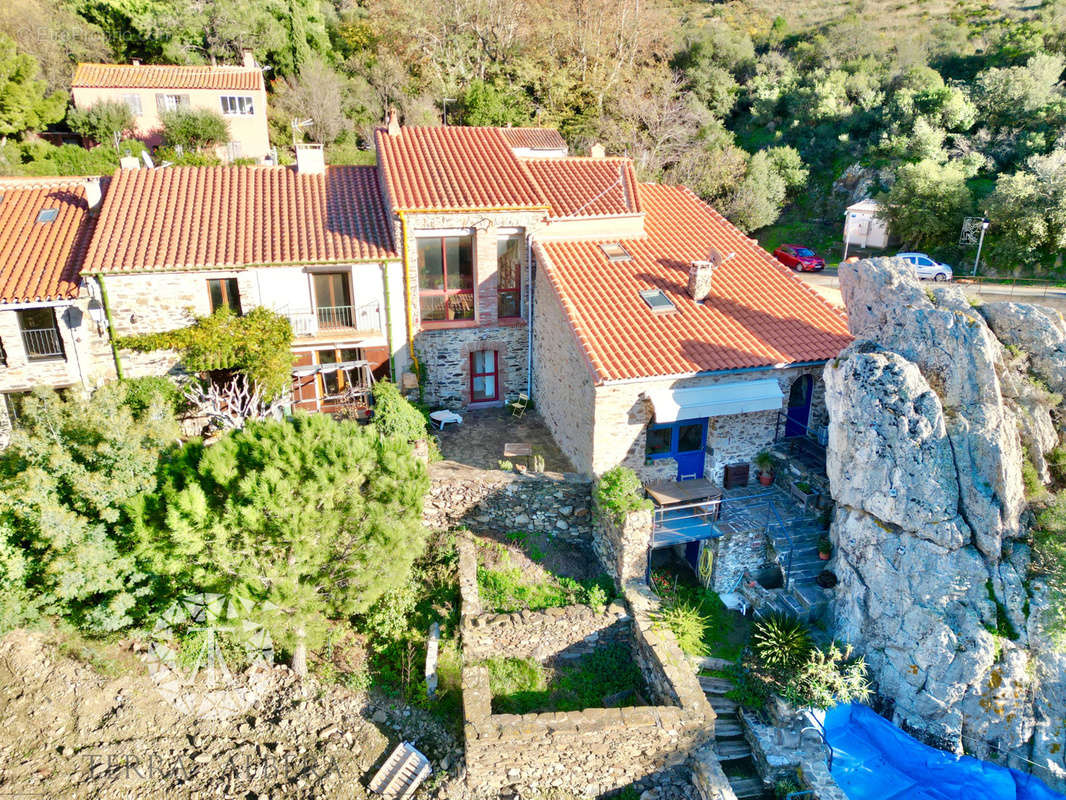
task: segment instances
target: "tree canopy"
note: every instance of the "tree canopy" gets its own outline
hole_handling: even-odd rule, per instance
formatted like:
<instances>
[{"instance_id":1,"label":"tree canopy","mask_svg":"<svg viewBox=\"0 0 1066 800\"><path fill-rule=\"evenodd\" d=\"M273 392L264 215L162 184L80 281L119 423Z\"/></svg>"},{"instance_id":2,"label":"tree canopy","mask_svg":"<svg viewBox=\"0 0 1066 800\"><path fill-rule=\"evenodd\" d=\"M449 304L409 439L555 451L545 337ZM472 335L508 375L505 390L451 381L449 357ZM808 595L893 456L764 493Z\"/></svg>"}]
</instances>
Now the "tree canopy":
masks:
<instances>
[{"instance_id":1,"label":"tree canopy","mask_svg":"<svg viewBox=\"0 0 1066 800\"><path fill-rule=\"evenodd\" d=\"M130 504L131 532L138 553L153 574L166 576L171 585L197 591L238 592L257 601L259 618L270 630L275 640L301 660L301 652L322 642L326 620L364 612L384 593L404 582L426 539L421 523L422 498L429 485L424 465L414 457L410 444L397 437L380 436L374 427L335 421L327 416L298 413L288 422L251 422L208 447L198 442L189 443L162 464L157 486Z\"/></svg>"},{"instance_id":2,"label":"tree canopy","mask_svg":"<svg viewBox=\"0 0 1066 800\"><path fill-rule=\"evenodd\" d=\"M46 83L41 77L38 63L32 56L18 51L16 44L9 36L0 33L0 135L24 134L29 131L37 131L63 118L66 108L66 95L58 91L48 92Z\"/></svg>"}]
</instances>

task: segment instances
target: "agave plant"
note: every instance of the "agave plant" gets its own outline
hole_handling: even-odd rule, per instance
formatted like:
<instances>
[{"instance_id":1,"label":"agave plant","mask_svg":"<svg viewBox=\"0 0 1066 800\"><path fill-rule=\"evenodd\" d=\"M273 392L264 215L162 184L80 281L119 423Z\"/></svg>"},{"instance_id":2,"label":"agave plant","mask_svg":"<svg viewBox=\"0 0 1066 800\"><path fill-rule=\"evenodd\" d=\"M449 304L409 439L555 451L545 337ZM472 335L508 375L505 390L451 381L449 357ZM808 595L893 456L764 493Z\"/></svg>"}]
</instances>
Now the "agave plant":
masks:
<instances>
[{"instance_id":1,"label":"agave plant","mask_svg":"<svg viewBox=\"0 0 1066 800\"><path fill-rule=\"evenodd\" d=\"M771 615L756 621L753 627L751 642L759 663L768 669L780 673L796 669L803 663L811 651L812 645L808 629L802 622L782 615Z\"/></svg>"}]
</instances>

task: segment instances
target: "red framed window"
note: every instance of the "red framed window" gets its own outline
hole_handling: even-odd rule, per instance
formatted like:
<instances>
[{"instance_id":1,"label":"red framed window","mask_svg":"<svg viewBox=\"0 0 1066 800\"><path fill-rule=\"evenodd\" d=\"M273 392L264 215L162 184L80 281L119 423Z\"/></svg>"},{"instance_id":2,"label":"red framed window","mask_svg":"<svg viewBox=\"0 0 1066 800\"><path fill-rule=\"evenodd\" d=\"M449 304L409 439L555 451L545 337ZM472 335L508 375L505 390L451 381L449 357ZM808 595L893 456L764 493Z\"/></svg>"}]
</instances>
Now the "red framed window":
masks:
<instances>
[{"instance_id":1,"label":"red framed window","mask_svg":"<svg viewBox=\"0 0 1066 800\"><path fill-rule=\"evenodd\" d=\"M422 321L432 322L474 319L473 236L450 236L418 239L419 292Z\"/></svg>"},{"instance_id":2,"label":"red framed window","mask_svg":"<svg viewBox=\"0 0 1066 800\"><path fill-rule=\"evenodd\" d=\"M481 402L498 400L499 394L498 359L496 351L490 350L486 351L477 351L470 354L471 402Z\"/></svg>"},{"instance_id":3,"label":"red framed window","mask_svg":"<svg viewBox=\"0 0 1066 800\"><path fill-rule=\"evenodd\" d=\"M498 239L497 248L498 318L517 318L521 316L521 298L522 236L508 236Z\"/></svg>"}]
</instances>

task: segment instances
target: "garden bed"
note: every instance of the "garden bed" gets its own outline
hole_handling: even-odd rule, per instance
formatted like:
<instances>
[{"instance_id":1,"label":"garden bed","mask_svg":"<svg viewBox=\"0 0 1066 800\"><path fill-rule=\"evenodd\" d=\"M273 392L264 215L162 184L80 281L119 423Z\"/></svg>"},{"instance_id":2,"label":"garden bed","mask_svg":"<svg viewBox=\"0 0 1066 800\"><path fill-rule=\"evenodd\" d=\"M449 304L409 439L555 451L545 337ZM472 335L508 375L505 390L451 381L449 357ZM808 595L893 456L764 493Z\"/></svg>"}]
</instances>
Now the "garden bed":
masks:
<instances>
[{"instance_id":1,"label":"garden bed","mask_svg":"<svg viewBox=\"0 0 1066 800\"><path fill-rule=\"evenodd\" d=\"M502 613L586 604L598 607L606 605L613 595L613 585L608 576L600 571L594 557L578 548L542 535L516 530L507 535L507 542L481 538L475 538L478 547L478 566L477 573L479 593L484 611Z\"/></svg>"},{"instance_id":2,"label":"garden bed","mask_svg":"<svg viewBox=\"0 0 1066 800\"><path fill-rule=\"evenodd\" d=\"M632 648L623 643L612 643L577 658L556 657L544 665L532 659L494 658L483 661L488 670L493 713L516 714L574 711L590 708L625 707L648 705L648 688L634 658Z\"/></svg>"}]
</instances>

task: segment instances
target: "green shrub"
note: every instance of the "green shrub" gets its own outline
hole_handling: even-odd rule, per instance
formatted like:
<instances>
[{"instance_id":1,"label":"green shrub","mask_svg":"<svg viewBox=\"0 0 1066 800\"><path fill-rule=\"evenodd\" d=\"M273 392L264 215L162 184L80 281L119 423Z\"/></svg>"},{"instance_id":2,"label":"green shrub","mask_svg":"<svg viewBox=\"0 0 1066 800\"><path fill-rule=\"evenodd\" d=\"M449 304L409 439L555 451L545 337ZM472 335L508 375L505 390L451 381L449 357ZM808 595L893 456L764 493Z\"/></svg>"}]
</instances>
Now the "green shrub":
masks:
<instances>
[{"instance_id":1,"label":"green shrub","mask_svg":"<svg viewBox=\"0 0 1066 800\"><path fill-rule=\"evenodd\" d=\"M621 524L629 511L652 508L652 502L643 496L643 487L637 475L627 467L617 466L602 475L595 485L595 495L599 508L613 518L616 523Z\"/></svg>"},{"instance_id":2,"label":"green shrub","mask_svg":"<svg viewBox=\"0 0 1066 800\"><path fill-rule=\"evenodd\" d=\"M1022 463L1022 475L1026 498L1031 502L1038 502L1047 498L1048 492L1040 479L1037 469L1030 459L1027 456Z\"/></svg>"},{"instance_id":3,"label":"green shrub","mask_svg":"<svg viewBox=\"0 0 1066 800\"><path fill-rule=\"evenodd\" d=\"M408 618L414 610L418 600L416 587L412 582L408 581L385 592L374 604L363 617L361 627L370 637L370 646L381 650L388 642L401 638L409 629Z\"/></svg>"},{"instance_id":4,"label":"green shrub","mask_svg":"<svg viewBox=\"0 0 1066 800\"><path fill-rule=\"evenodd\" d=\"M842 648L835 642L824 650L816 648L810 650L807 657L785 684L781 694L794 705L827 708L838 703L865 702L871 694L864 658L851 660L851 647Z\"/></svg>"},{"instance_id":5,"label":"green shrub","mask_svg":"<svg viewBox=\"0 0 1066 800\"><path fill-rule=\"evenodd\" d=\"M690 655L702 657L709 654L709 648L704 640L709 619L700 606L680 600L664 605L662 610L655 615L655 619L672 631L682 651Z\"/></svg>"},{"instance_id":6,"label":"green shrub","mask_svg":"<svg viewBox=\"0 0 1066 800\"><path fill-rule=\"evenodd\" d=\"M221 113L208 109L179 108L175 110L163 112L161 116L164 137L168 145L197 151L225 143L229 138L229 127Z\"/></svg>"},{"instance_id":7,"label":"green shrub","mask_svg":"<svg viewBox=\"0 0 1066 800\"><path fill-rule=\"evenodd\" d=\"M149 409L158 403L160 408L171 416L175 415L184 404L181 393L177 385L171 379L161 376L146 376L123 380L126 391L125 405L129 408L135 419L141 419Z\"/></svg>"},{"instance_id":8,"label":"green shrub","mask_svg":"<svg viewBox=\"0 0 1066 800\"><path fill-rule=\"evenodd\" d=\"M409 443L427 438L427 419L417 408L403 397L395 383L384 380L375 384L373 392L374 399L373 425L384 437L397 438Z\"/></svg>"},{"instance_id":9,"label":"green shrub","mask_svg":"<svg viewBox=\"0 0 1066 800\"><path fill-rule=\"evenodd\" d=\"M1066 485L1066 447L1059 446L1053 449L1045 456L1052 478L1057 486Z\"/></svg>"},{"instance_id":10,"label":"green shrub","mask_svg":"<svg viewBox=\"0 0 1066 800\"><path fill-rule=\"evenodd\" d=\"M752 645L759 664L778 676L799 667L810 653L812 645L809 632L802 622L780 615L771 615L758 620L754 624L752 634Z\"/></svg>"},{"instance_id":11,"label":"green shrub","mask_svg":"<svg viewBox=\"0 0 1066 800\"><path fill-rule=\"evenodd\" d=\"M754 710L761 710L772 695L774 687L766 678L738 661L720 672L721 677L729 679L735 687L727 692L726 696L746 708Z\"/></svg>"},{"instance_id":12,"label":"green shrub","mask_svg":"<svg viewBox=\"0 0 1066 800\"><path fill-rule=\"evenodd\" d=\"M605 609L609 598L606 590L601 586L597 584L590 587L586 590L585 603L591 607L599 613L602 613Z\"/></svg>"},{"instance_id":13,"label":"green shrub","mask_svg":"<svg viewBox=\"0 0 1066 800\"><path fill-rule=\"evenodd\" d=\"M539 663L529 658L491 658L484 662L489 674L489 688L494 698L531 692L544 692L547 688L548 683L546 671Z\"/></svg>"}]
</instances>

